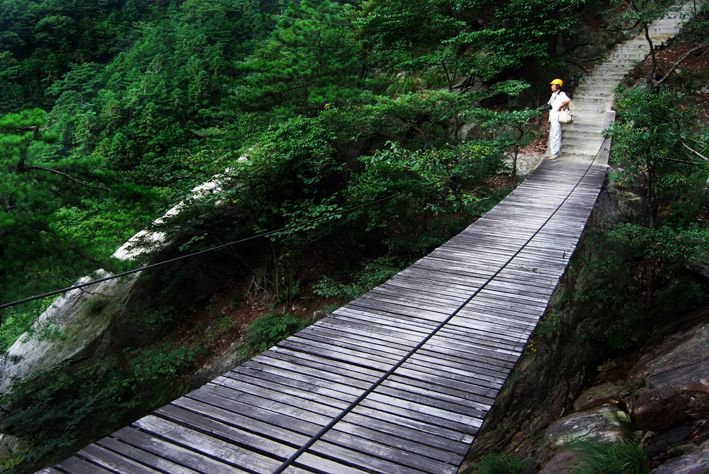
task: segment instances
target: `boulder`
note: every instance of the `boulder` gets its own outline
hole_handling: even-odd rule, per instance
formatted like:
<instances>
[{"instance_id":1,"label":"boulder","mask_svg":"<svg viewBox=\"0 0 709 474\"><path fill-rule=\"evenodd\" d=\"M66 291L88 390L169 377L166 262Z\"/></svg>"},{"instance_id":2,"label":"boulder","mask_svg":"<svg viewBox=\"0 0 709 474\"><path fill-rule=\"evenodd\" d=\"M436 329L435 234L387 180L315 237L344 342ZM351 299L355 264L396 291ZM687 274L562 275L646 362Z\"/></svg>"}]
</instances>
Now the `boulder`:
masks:
<instances>
[{"instance_id":1,"label":"boulder","mask_svg":"<svg viewBox=\"0 0 709 474\"><path fill-rule=\"evenodd\" d=\"M614 383L606 383L594 386L588 389L583 393L574 401L573 408L576 412L587 410L601 405L608 404L617 405L624 395L627 395L628 390L625 386Z\"/></svg>"},{"instance_id":2,"label":"boulder","mask_svg":"<svg viewBox=\"0 0 709 474\"><path fill-rule=\"evenodd\" d=\"M57 299L44 311L33 325L31 332L20 337L0 358L0 395L7 392L13 380L23 378L35 371L48 370L67 362L73 362L92 356L102 345L104 337L112 322L112 315L125 298L126 290L135 278L126 277L122 279L105 281L89 288L72 290ZM84 277L76 282L79 284L111 275L107 271L99 270L91 277Z\"/></svg>"},{"instance_id":3,"label":"boulder","mask_svg":"<svg viewBox=\"0 0 709 474\"><path fill-rule=\"evenodd\" d=\"M618 408L612 405L603 405L594 409L575 413L560 419L548 427L545 433L545 444L553 448L561 447L578 440L608 443L618 442L625 438L625 430L623 424L618 416Z\"/></svg>"},{"instance_id":4,"label":"boulder","mask_svg":"<svg viewBox=\"0 0 709 474\"><path fill-rule=\"evenodd\" d=\"M640 360L631 373L631 377L643 378L645 386L634 394L629 400L634 421L640 429L658 432L665 431L684 422L706 418L709 414L709 361L706 357L706 349L709 345L709 324L704 324L698 327L667 339L659 348Z\"/></svg>"},{"instance_id":5,"label":"boulder","mask_svg":"<svg viewBox=\"0 0 709 474\"><path fill-rule=\"evenodd\" d=\"M709 441L706 441L698 447L690 447L687 453L672 459L666 462L652 470L652 474L700 474L709 472Z\"/></svg>"},{"instance_id":6,"label":"boulder","mask_svg":"<svg viewBox=\"0 0 709 474\"><path fill-rule=\"evenodd\" d=\"M537 472L540 474L567 474L574 471L574 467L578 462L581 456L577 451L569 450L563 450L555 455L552 459L545 463L543 467Z\"/></svg>"}]
</instances>

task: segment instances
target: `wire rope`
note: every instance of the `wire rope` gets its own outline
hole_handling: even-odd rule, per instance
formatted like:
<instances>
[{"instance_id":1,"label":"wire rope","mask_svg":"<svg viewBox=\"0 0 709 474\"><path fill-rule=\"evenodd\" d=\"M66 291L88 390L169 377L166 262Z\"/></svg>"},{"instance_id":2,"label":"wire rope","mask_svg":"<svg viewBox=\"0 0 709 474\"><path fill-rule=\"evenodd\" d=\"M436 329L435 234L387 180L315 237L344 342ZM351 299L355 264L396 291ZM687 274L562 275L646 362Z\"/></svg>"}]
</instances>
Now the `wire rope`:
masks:
<instances>
[{"instance_id":1,"label":"wire rope","mask_svg":"<svg viewBox=\"0 0 709 474\"><path fill-rule=\"evenodd\" d=\"M440 323L422 340L394 365L383 374L364 392L353 401L325 426L315 434L295 452L284 461L272 474L279 474L295 463L297 459L311 447L385 381L442 329L490 283L513 261L543 229L567 201L578 187L589 172L608 139L604 138L598 150L584 172L573 187L544 222L539 227L505 263L498 269L477 289L471 295Z\"/></svg>"}]
</instances>

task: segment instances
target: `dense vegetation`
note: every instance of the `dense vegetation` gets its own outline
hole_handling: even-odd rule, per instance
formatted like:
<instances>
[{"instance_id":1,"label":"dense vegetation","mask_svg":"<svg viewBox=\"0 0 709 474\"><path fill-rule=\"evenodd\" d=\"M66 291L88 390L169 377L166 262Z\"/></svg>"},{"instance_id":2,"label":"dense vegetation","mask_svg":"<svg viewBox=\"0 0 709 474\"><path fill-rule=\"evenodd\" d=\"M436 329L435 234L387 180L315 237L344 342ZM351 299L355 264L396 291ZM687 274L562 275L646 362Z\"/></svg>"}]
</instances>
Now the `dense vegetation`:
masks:
<instances>
[{"instance_id":1,"label":"dense vegetation","mask_svg":"<svg viewBox=\"0 0 709 474\"><path fill-rule=\"evenodd\" d=\"M248 1L103 2L31 2L26 6L7 0L2 5L0 48L3 88L0 127L2 175L0 219L0 300L7 301L68 284L99 266L114 271L122 266L108 257L121 242L144 226L196 184L225 169L235 169L235 179L250 186L235 193L243 218L217 236L200 240L202 246L235 233L274 228L297 218L311 218L394 193L385 207L350 216L351 225L320 226L357 240L364 229L384 231L389 249L413 244L416 252L490 204L483 201L487 176L499 170L502 151L520 141L518 130L535 112L495 113L483 105L515 105L528 86L521 79L554 65L553 48L557 37L571 31L576 17L556 14L559 9L578 10L583 3L569 0L492 2L488 0L407 2ZM28 328L46 301L5 311L0 336L4 348ZM459 129L465 122L477 124L476 139L461 143ZM391 224L422 209L409 228ZM405 234L411 229L420 237L430 230L434 235L422 242ZM251 158L246 166L235 161L246 151ZM428 218L445 215L457 218L443 223Z\"/></svg>"},{"instance_id":2,"label":"dense vegetation","mask_svg":"<svg viewBox=\"0 0 709 474\"><path fill-rule=\"evenodd\" d=\"M196 0L148 2L75 0L71 2L0 0L0 89L0 168L0 298L3 302L67 284L100 266L114 272L126 264L108 257L118 245L182 197L193 186L229 169L229 182L222 193L197 202L163 229L176 239L179 254L272 229L284 229L244 253L258 256L247 263L265 267L258 294L270 303L290 303L307 288L324 297L350 298L387 277L397 268L418 257L488 209L510 188L494 178L505 169L502 154L525 143L529 123L537 114L529 82L564 68L554 51L560 39L571 34L587 2L575 0L431 0L416 2L393 0L341 1ZM229 321L195 331L187 346L172 329L189 325L185 311L159 297L160 308L142 308L134 330L152 344L147 350L136 343L98 366L60 367L19 384L9 400L17 407L1 428L34 441L22 457L8 461L25 469L120 423L124 413L161 403L183 388L169 382L215 345L215 338L230 330ZM303 323L290 315L271 314L257 321L246 334L250 350L261 350ZM4 349L28 329L47 300L3 312L0 345ZM86 429L97 416L106 422L96 432ZM600 2L591 7L600 9L613 2ZM36 380L43 380L43 390L35 390ZM144 400L147 385L155 390Z\"/></svg>"}]
</instances>

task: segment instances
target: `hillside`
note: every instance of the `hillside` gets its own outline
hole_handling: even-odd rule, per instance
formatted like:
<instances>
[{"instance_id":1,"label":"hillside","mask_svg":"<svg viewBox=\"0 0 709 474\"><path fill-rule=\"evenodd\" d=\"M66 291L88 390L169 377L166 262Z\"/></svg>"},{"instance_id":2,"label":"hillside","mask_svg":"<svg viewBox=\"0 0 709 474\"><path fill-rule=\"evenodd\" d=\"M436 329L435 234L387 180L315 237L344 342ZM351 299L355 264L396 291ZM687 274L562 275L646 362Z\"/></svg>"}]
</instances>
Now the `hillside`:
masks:
<instances>
[{"instance_id":1,"label":"hillside","mask_svg":"<svg viewBox=\"0 0 709 474\"><path fill-rule=\"evenodd\" d=\"M490 208L517 184L505 158L546 133L539 105L546 100L549 77L564 76L572 88L589 63L638 25L620 2L532 1L300 1L121 2L4 2L0 10L0 87L7 91L0 101L0 163L6 171L0 178L0 301L5 302L65 286L99 268L115 273L280 229L272 235L148 272L120 284L111 297L86 295L80 311L96 337L61 363L18 381L1 401L12 413L0 420L0 431L9 435L2 465L21 473L57 459L259 351L384 280L460 230ZM679 168L661 169L637 211L633 228L618 229L616 245L629 245L623 252L639 252L636 273L625 277L647 283L636 291L647 301L638 314L658 304L653 298L671 289L682 292L688 309L706 299L705 282L685 287L675 261L703 258L706 168ZM706 156L706 109L701 84L707 68L688 61L659 87L659 97L629 92L614 139L623 149L616 183L642 187L643 170L630 160L643 140L623 142L646 109L665 112L678 87L688 96L680 118L685 149L669 128L662 153L701 164L697 154ZM191 201L178 216L153 227L166 235L167 246L132 261L109 257L119 245L186 196L191 188L228 169L221 192ZM76 334L35 322L52 297L1 310L0 341L7 350L26 332L40 346L72 345ZM641 319L620 327L634 343L601 341L606 356L635 351L643 338L631 336ZM670 235L681 244L670 265L647 248ZM623 296L612 296L603 311L624 314ZM660 16L662 2L651 3L641 14ZM687 38L687 48L700 44L701 32ZM705 14L694 29L705 32Z\"/></svg>"}]
</instances>

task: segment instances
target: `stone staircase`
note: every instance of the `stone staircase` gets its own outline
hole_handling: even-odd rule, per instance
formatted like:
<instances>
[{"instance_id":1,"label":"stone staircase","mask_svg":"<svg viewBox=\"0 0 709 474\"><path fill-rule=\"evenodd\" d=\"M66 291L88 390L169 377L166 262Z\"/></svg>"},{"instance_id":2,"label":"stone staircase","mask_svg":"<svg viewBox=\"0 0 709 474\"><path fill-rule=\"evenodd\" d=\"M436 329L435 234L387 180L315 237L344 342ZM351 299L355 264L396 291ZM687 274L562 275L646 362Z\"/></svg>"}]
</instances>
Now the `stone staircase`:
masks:
<instances>
[{"instance_id":1,"label":"stone staircase","mask_svg":"<svg viewBox=\"0 0 709 474\"><path fill-rule=\"evenodd\" d=\"M611 110L614 99L614 91L623 78L637 62L641 61L651 52L643 31L633 38L620 44L611 51L607 59L592 70L582 81L573 93L571 108L574 118L573 124L562 125L562 160L586 162L592 159L603 142L603 131L613 122L614 114ZM695 1L678 2L668 15L653 22L648 31L655 47L660 46L675 36L686 22L695 12ZM703 2L697 0L696 7L698 10Z\"/></svg>"}]
</instances>

